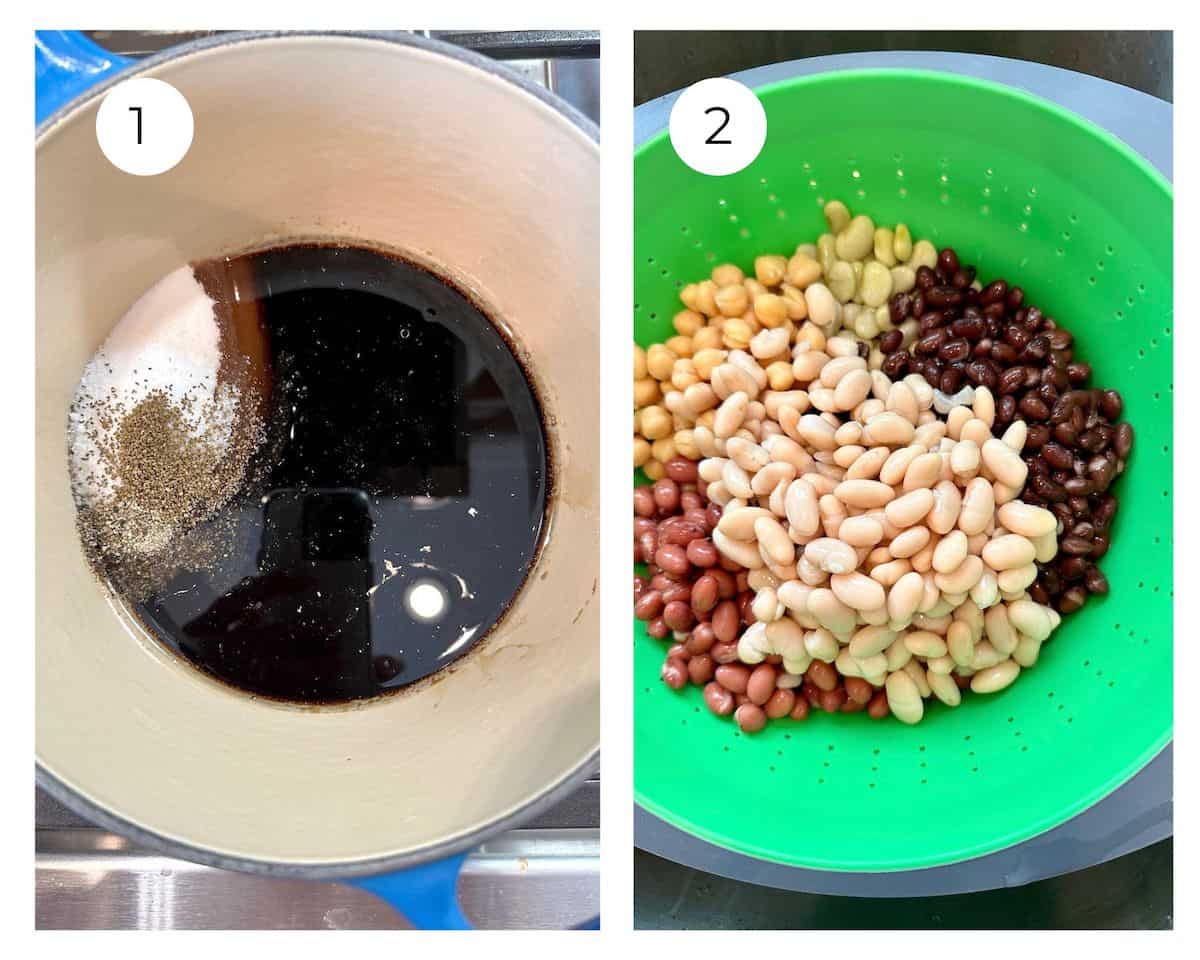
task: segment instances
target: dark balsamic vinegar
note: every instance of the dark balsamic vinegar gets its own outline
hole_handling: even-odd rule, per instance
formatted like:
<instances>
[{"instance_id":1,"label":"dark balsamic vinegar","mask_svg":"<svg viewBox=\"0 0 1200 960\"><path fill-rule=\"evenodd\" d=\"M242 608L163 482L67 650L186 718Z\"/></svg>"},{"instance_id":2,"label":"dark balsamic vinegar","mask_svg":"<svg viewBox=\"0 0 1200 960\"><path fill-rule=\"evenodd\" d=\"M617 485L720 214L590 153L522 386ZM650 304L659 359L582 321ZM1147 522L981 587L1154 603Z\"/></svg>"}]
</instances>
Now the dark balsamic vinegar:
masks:
<instances>
[{"instance_id":1,"label":"dark balsamic vinegar","mask_svg":"<svg viewBox=\"0 0 1200 960\"><path fill-rule=\"evenodd\" d=\"M464 295L422 268L373 249L300 243L196 266L197 277L217 299L223 324L257 322L265 373L265 439L253 458L241 491L206 524L228 545L214 561L181 570L135 610L158 638L205 671L245 691L290 701L324 703L371 697L429 676L466 652L502 617L527 574L540 543L548 490L547 450L538 402L523 369L496 326Z\"/></svg>"}]
</instances>

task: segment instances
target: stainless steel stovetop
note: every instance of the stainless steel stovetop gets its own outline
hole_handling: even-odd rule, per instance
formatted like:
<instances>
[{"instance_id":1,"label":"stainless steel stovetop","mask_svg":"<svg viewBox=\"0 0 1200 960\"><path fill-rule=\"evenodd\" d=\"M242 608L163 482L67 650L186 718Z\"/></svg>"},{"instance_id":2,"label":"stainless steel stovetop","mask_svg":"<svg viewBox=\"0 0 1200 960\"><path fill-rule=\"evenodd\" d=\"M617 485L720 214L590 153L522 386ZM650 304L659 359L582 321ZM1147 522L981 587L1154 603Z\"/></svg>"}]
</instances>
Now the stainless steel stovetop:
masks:
<instances>
[{"instance_id":1,"label":"stainless steel stovetop","mask_svg":"<svg viewBox=\"0 0 1200 960\"><path fill-rule=\"evenodd\" d=\"M38 789L36 795L35 920L37 929L388 929L409 927L407 921L368 892L342 884L269 878L229 872L160 855L87 822ZM488 928L570 928L599 914L599 763L579 790L529 824L488 841L469 856L460 879L459 896L465 914L476 926ZM456 33L421 31L504 60L524 76L558 93L596 123L599 119L599 33L583 31ZM114 53L141 57L203 34L89 30L91 38Z\"/></svg>"}]
</instances>

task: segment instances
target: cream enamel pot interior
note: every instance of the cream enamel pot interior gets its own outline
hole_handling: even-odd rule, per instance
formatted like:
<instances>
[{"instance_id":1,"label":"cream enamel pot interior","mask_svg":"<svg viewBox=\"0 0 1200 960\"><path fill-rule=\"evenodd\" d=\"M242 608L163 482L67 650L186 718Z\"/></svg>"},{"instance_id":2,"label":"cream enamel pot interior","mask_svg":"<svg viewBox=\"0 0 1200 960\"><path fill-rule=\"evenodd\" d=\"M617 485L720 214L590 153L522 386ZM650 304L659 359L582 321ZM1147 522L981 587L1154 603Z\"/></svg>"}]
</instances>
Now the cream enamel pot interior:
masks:
<instances>
[{"instance_id":1,"label":"cream enamel pot interior","mask_svg":"<svg viewBox=\"0 0 1200 960\"><path fill-rule=\"evenodd\" d=\"M84 813L178 855L240 869L315 877L356 876L425 862L461 851L544 805L574 784L599 745L598 546L599 151L593 132L483 58L424 40L334 35L238 36L194 46L143 63L137 73L166 79L186 95L195 116L194 145L180 165L160 177L131 177L113 168L98 150L94 127L102 87L59 112L42 125L37 139L36 410L36 753L43 784ZM118 318L143 291L177 264L270 240L302 236L335 237L383 244L429 263L478 296L509 324L532 369L549 423L554 488L546 543L512 609L487 640L432 683L356 706L310 709L251 699L183 664L122 615L86 566L75 531L65 454L66 411L84 364Z\"/></svg>"}]
</instances>

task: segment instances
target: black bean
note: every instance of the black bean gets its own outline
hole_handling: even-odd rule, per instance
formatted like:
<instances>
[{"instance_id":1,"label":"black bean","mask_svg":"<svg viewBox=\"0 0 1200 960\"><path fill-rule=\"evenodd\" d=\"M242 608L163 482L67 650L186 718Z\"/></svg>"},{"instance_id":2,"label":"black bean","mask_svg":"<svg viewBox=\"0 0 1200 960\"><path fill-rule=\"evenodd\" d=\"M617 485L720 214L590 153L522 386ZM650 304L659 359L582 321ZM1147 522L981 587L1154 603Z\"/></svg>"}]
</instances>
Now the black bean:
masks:
<instances>
[{"instance_id":1,"label":"black bean","mask_svg":"<svg viewBox=\"0 0 1200 960\"><path fill-rule=\"evenodd\" d=\"M1081 587L1076 586L1068 589L1063 593L1059 599L1058 608L1060 613L1067 614L1072 613L1080 609L1086 601L1087 595L1086 591Z\"/></svg>"},{"instance_id":2,"label":"black bean","mask_svg":"<svg viewBox=\"0 0 1200 960\"><path fill-rule=\"evenodd\" d=\"M939 328L945 325L946 319L945 315L941 311L935 310L929 310L919 318L919 333L923 335Z\"/></svg>"},{"instance_id":3,"label":"black bean","mask_svg":"<svg viewBox=\"0 0 1200 960\"><path fill-rule=\"evenodd\" d=\"M942 344L938 351L938 357L943 361L950 363L966 360L970 353L970 346L965 339L949 339Z\"/></svg>"},{"instance_id":4,"label":"black bean","mask_svg":"<svg viewBox=\"0 0 1200 960\"><path fill-rule=\"evenodd\" d=\"M1049 408L1043 400L1034 393L1028 393L1018 402L1018 409L1026 418L1036 421L1043 421L1049 417Z\"/></svg>"},{"instance_id":5,"label":"black bean","mask_svg":"<svg viewBox=\"0 0 1200 960\"><path fill-rule=\"evenodd\" d=\"M1042 475L1035 475L1030 478L1029 483L1034 492L1046 501L1053 503L1061 503L1067 499L1067 493L1061 485L1049 477Z\"/></svg>"},{"instance_id":6,"label":"black bean","mask_svg":"<svg viewBox=\"0 0 1200 960\"><path fill-rule=\"evenodd\" d=\"M1091 565L1087 570L1084 577L1085 584L1089 593L1103 595L1109 593L1109 585L1106 577L1096 565Z\"/></svg>"},{"instance_id":7,"label":"black bean","mask_svg":"<svg viewBox=\"0 0 1200 960\"><path fill-rule=\"evenodd\" d=\"M1027 346L1031 338L1028 332L1022 327L1014 323L1010 323L1004 329L1004 340L1016 350L1021 351Z\"/></svg>"},{"instance_id":8,"label":"black bean","mask_svg":"<svg viewBox=\"0 0 1200 960\"><path fill-rule=\"evenodd\" d=\"M950 276L957 271L960 267L959 259L955 250L949 246L941 250L938 256L937 265L944 275Z\"/></svg>"},{"instance_id":9,"label":"black bean","mask_svg":"<svg viewBox=\"0 0 1200 960\"><path fill-rule=\"evenodd\" d=\"M1049 355L1050 349L1047 338L1043 334L1032 338L1021 352L1021 358L1027 362L1043 363Z\"/></svg>"},{"instance_id":10,"label":"black bean","mask_svg":"<svg viewBox=\"0 0 1200 960\"><path fill-rule=\"evenodd\" d=\"M996 389L1001 396L1013 394L1022 388L1024 380L1024 367L1010 367L1001 374L997 380Z\"/></svg>"},{"instance_id":11,"label":"black bean","mask_svg":"<svg viewBox=\"0 0 1200 960\"><path fill-rule=\"evenodd\" d=\"M996 388L996 376L991 367L984 360L974 360L966 366L966 376L975 386L986 386L990 390ZM1007 419L1011 420L1013 412L1010 412Z\"/></svg>"},{"instance_id":12,"label":"black bean","mask_svg":"<svg viewBox=\"0 0 1200 960\"><path fill-rule=\"evenodd\" d=\"M942 345L948 338L948 332L944 329L937 329L918 339L914 347L916 353L928 356L938 352Z\"/></svg>"},{"instance_id":13,"label":"black bean","mask_svg":"<svg viewBox=\"0 0 1200 960\"><path fill-rule=\"evenodd\" d=\"M923 292L929 290L937 284L937 277L933 270L929 267L923 265L917 269L915 276L915 281L917 289Z\"/></svg>"},{"instance_id":14,"label":"black bean","mask_svg":"<svg viewBox=\"0 0 1200 960\"><path fill-rule=\"evenodd\" d=\"M1073 343L1073 335L1066 329L1058 328L1049 333L1047 337L1052 350L1060 351L1070 349Z\"/></svg>"},{"instance_id":15,"label":"black bean","mask_svg":"<svg viewBox=\"0 0 1200 960\"><path fill-rule=\"evenodd\" d=\"M1072 462L1072 454L1067 448L1056 442L1051 442L1044 445L1041 454L1042 458L1053 467L1057 469L1069 469Z\"/></svg>"},{"instance_id":16,"label":"black bean","mask_svg":"<svg viewBox=\"0 0 1200 960\"><path fill-rule=\"evenodd\" d=\"M980 293L979 301L985 305L1003 301L1008 291L1007 283L1002 279L997 279L988 284Z\"/></svg>"},{"instance_id":17,"label":"black bean","mask_svg":"<svg viewBox=\"0 0 1200 960\"><path fill-rule=\"evenodd\" d=\"M881 352L885 354L890 354L901 348L903 337L903 333L898 329L893 329L886 332L881 338L879 343Z\"/></svg>"},{"instance_id":18,"label":"black bean","mask_svg":"<svg viewBox=\"0 0 1200 960\"><path fill-rule=\"evenodd\" d=\"M1091 374L1091 368L1090 364L1079 362L1068 365L1066 369L1067 376L1073 385L1078 385L1086 382L1089 378Z\"/></svg>"},{"instance_id":19,"label":"black bean","mask_svg":"<svg viewBox=\"0 0 1200 960\"><path fill-rule=\"evenodd\" d=\"M990 353L990 358L1005 366L1010 366L1017 362L1017 351L1009 344L1004 342L994 343L991 348Z\"/></svg>"},{"instance_id":20,"label":"black bean","mask_svg":"<svg viewBox=\"0 0 1200 960\"><path fill-rule=\"evenodd\" d=\"M1123 460L1127 458L1131 451L1134 439L1134 432L1132 426L1127 422L1122 422L1117 427L1113 439L1113 447L1119 457Z\"/></svg>"},{"instance_id":21,"label":"black bean","mask_svg":"<svg viewBox=\"0 0 1200 960\"><path fill-rule=\"evenodd\" d=\"M1026 450L1037 450L1042 448L1046 443L1050 436L1050 428L1044 424L1029 425L1025 447Z\"/></svg>"},{"instance_id":22,"label":"black bean","mask_svg":"<svg viewBox=\"0 0 1200 960\"><path fill-rule=\"evenodd\" d=\"M981 318L963 316L954 320L950 325L950 329L953 336L966 339L972 341L976 341L983 337L986 330L986 325Z\"/></svg>"},{"instance_id":23,"label":"black bean","mask_svg":"<svg viewBox=\"0 0 1200 960\"><path fill-rule=\"evenodd\" d=\"M964 367L960 364L948 367L942 372L939 384L939 388L944 394L951 395L955 394L962 386L964 378Z\"/></svg>"},{"instance_id":24,"label":"black bean","mask_svg":"<svg viewBox=\"0 0 1200 960\"><path fill-rule=\"evenodd\" d=\"M908 373L911 355L904 350L898 350L885 357L881 368L883 373L893 380L899 379Z\"/></svg>"},{"instance_id":25,"label":"black bean","mask_svg":"<svg viewBox=\"0 0 1200 960\"><path fill-rule=\"evenodd\" d=\"M963 302L963 295L961 291L946 285L940 285L929 288L926 292L926 302L932 306L937 307L957 306Z\"/></svg>"},{"instance_id":26,"label":"black bean","mask_svg":"<svg viewBox=\"0 0 1200 960\"><path fill-rule=\"evenodd\" d=\"M1006 424L1012 421L1016 412L1016 398L1010 394L1010 395L1001 396L996 403L996 419L1001 424ZM990 368L986 371L994 378ZM991 384L987 384L990 388L994 386L994 382ZM968 376L970 376L970 369L968 369Z\"/></svg>"},{"instance_id":27,"label":"black bean","mask_svg":"<svg viewBox=\"0 0 1200 960\"><path fill-rule=\"evenodd\" d=\"M1092 492L1091 487L1091 482L1086 477L1078 476L1074 476L1064 482L1063 487L1071 497L1085 497Z\"/></svg>"}]
</instances>

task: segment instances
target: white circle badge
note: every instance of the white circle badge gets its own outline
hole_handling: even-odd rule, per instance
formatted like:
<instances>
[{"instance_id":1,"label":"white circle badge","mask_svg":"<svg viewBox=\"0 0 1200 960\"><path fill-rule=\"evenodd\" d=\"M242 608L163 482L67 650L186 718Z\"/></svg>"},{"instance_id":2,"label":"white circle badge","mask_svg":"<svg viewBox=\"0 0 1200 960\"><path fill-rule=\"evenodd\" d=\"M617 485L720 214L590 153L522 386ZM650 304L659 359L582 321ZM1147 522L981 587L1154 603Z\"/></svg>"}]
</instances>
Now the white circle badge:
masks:
<instances>
[{"instance_id":1,"label":"white circle badge","mask_svg":"<svg viewBox=\"0 0 1200 960\"><path fill-rule=\"evenodd\" d=\"M669 122L669 135L676 153L684 163L698 172L714 176L722 176L739 172L755 160L765 143L767 128L766 116L762 104L751 89L732 79L719 77L702 80L687 88L673 105Z\"/></svg>"},{"instance_id":2,"label":"white circle badge","mask_svg":"<svg viewBox=\"0 0 1200 960\"><path fill-rule=\"evenodd\" d=\"M138 77L116 84L105 96L96 115L96 133L99 146L109 161L123 172L140 176L152 176L168 171L179 163L189 150L194 134L193 114L185 97L171 84L154 78Z\"/></svg>"}]
</instances>

